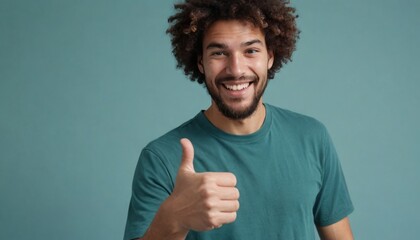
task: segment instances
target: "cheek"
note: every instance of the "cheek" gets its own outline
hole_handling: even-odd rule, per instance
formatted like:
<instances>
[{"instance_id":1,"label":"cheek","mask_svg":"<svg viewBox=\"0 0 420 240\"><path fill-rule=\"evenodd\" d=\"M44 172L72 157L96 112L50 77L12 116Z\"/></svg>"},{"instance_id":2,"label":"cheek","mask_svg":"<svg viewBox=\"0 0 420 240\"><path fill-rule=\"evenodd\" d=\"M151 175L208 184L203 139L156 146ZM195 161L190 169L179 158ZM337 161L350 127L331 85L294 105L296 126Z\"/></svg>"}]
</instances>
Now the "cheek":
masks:
<instances>
[{"instance_id":1,"label":"cheek","mask_svg":"<svg viewBox=\"0 0 420 240\"><path fill-rule=\"evenodd\" d=\"M211 79L223 73L224 66L223 63L219 62L209 62L206 66L204 70L205 70L206 78L210 78Z\"/></svg>"},{"instance_id":2,"label":"cheek","mask_svg":"<svg viewBox=\"0 0 420 240\"><path fill-rule=\"evenodd\" d=\"M252 66L251 69L261 77L262 76L267 75L267 73L269 69L268 63L263 61L256 61L250 66Z\"/></svg>"}]
</instances>

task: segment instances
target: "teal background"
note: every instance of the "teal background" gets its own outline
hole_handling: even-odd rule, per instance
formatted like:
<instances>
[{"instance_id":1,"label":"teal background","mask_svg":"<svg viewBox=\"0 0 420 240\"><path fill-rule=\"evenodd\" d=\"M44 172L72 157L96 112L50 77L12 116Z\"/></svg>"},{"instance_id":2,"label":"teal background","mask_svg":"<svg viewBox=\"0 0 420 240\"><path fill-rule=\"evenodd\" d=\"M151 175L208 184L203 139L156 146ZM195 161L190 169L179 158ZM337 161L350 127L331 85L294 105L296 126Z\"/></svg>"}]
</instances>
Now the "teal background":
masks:
<instances>
[{"instance_id":1,"label":"teal background","mask_svg":"<svg viewBox=\"0 0 420 240\"><path fill-rule=\"evenodd\" d=\"M175 62L171 54L169 39L165 34L167 18L172 12L172 1L155 0L127 1L0 0L0 239L122 239L130 193L131 180L141 148L148 142L185 121L210 104L209 98L202 87L185 79L181 71L175 69ZM309 1L292 1L298 10L301 35L293 62L287 65L269 85L265 98L266 102L316 117L327 125L339 153L356 210L351 216L352 228L357 239L416 239L420 220L419 162L420 150L420 83L419 79L420 33L420 2L412 0L330 1Z\"/></svg>"}]
</instances>

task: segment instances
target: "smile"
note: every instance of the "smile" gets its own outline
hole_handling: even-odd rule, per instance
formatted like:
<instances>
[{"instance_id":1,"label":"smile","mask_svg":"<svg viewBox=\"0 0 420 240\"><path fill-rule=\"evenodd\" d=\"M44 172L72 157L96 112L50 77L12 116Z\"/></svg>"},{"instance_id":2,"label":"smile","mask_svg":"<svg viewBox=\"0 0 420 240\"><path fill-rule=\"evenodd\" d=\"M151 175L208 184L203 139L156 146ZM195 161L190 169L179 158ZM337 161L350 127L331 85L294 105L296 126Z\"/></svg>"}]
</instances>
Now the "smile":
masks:
<instances>
[{"instance_id":1,"label":"smile","mask_svg":"<svg viewBox=\"0 0 420 240\"><path fill-rule=\"evenodd\" d=\"M223 84L224 87L229 90L234 91L238 91L248 88L251 84L249 81L248 83L236 84Z\"/></svg>"}]
</instances>

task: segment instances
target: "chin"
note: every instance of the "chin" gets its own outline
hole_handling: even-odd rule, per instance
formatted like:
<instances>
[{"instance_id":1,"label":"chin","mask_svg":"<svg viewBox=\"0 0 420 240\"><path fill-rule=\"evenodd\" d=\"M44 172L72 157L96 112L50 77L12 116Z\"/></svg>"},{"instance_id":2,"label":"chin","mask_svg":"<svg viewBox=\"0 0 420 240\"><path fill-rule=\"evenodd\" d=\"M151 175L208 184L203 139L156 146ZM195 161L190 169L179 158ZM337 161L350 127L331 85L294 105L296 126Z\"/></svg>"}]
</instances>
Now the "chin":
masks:
<instances>
[{"instance_id":1,"label":"chin","mask_svg":"<svg viewBox=\"0 0 420 240\"><path fill-rule=\"evenodd\" d=\"M216 102L219 110L224 116L230 119L235 120L242 120L247 118L251 116L255 112L258 107L258 105L259 101L255 101L245 106L235 108L235 107L228 106L228 105L222 102Z\"/></svg>"}]
</instances>

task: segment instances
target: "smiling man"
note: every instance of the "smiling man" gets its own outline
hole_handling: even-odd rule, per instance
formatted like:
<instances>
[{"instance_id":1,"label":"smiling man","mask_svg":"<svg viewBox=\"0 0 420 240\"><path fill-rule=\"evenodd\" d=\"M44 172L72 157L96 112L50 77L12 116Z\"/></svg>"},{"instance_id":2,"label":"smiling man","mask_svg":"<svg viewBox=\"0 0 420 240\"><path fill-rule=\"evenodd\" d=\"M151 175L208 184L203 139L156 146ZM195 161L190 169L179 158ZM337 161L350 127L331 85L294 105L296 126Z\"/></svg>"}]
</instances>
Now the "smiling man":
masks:
<instances>
[{"instance_id":1,"label":"smiling man","mask_svg":"<svg viewBox=\"0 0 420 240\"><path fill-rule=\"evenodd\" d=\"M259 129L265 117L265 111L261 98L268 83L267 74L267 70L271 68L274 60L273 51L267 49L264 35L260 28L248 22L235 20L219 20L211 25L207 30L203 40L203 55L199 56L198 67L200 71L205 77L205 81L206 87L212 99L212 104L206 112L206 115L212 123L221 128L227 123L231 123L243 125L244 126L239 128L225 129L227 132L231 131L244 130L239 132L230 132L240 134L249 134ZM254 122L258 119L254 128L250 130L250 125L244 122Z\"/></svg>"},{"instance_id":2,"label":"smiling man","mask_svg":"<svg viewBox=\"0 0 420 240\"><path fill-rule=\"evenodd\" d=\"M148 144L142 151L133 180L133 191L129 209L125 235L125 239L217 240L294 239L316 239L315 233L317 229L321 239L353 239L348 217L353 209L339 161L331 140L324 126L315 119L264 103L262 97L269 81L282 66L289 61L294 50L298 32L295 23L294 9L285 1L277 0L191 0L174 6L178 12L168 19L171 25L168 31L172 38L173 54L189 79L205 85L212 100L210 106L182 125Z\"/></svg>"}]
</instances>

